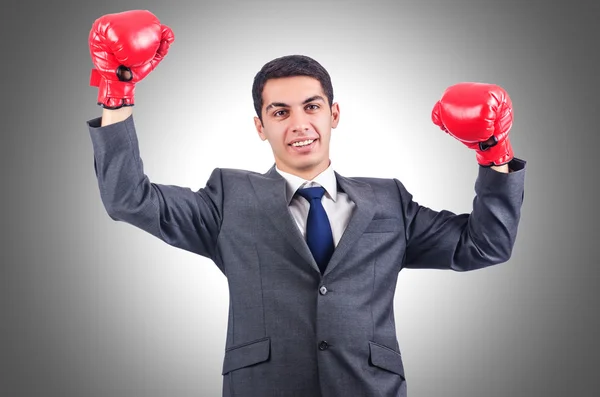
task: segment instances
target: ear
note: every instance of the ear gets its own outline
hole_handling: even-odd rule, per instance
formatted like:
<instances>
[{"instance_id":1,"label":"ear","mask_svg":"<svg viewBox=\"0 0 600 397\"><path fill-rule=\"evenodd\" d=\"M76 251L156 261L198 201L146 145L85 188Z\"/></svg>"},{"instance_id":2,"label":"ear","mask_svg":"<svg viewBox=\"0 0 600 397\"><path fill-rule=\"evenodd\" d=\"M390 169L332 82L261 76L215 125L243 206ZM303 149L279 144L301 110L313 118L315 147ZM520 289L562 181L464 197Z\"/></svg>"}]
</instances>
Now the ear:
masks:
<instances>
[{"instance_id":1,"label":"ear","mask_svg":"<svg viewBox=\"0 0 600 397\"><path fill-rule=\"evenodd\" d=\"M259 118L255 116L254 119L254 121L255 127L261 140L264 141L267 139L264 133L263 132L263 127L262 123Z\"/></svg>"},{"instance_id":2,"label":"ear","mask_svg":"<svg viewBox=\"0 0 600 397\"><path fill-rule=\"evenodd\" d=\"M339 104L336 102L334 102L331 108L331 124L332 128L336 128L339 122L340 114Z\"/></svg>"}]
</instances>

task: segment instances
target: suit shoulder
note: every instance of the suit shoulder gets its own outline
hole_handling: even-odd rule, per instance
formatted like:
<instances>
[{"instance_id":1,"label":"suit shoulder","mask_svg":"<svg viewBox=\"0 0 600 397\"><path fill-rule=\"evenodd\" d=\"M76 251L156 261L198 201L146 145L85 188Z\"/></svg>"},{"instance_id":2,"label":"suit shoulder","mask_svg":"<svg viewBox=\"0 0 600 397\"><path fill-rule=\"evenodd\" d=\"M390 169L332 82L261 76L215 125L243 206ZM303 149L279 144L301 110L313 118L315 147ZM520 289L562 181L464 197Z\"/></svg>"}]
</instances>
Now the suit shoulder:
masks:
<instances>
[{"instance_id":1,"label":"suit shoulder","mask_svg":"<svg viewBox=\"0 0 600 397\"><path fill-rule=\"evenodd\" d=\"M395 186L395 179L391 178L371 177L349 177L348 179L355 181L359 183L365 183L369 184L372 188L381 188L388 189L392 186Z\"/></svg>"},{"instance_id":2,"label":"suit shoulder","mask_svg":"<svg viewBox=\"0 0 600 397\"><path fill-rule=\"evenodd\" d=\"M348 179L356 180L358 181L370 183L382 183L389 182L394 180L392 178L374 177L349 177Z\"/></svg>"},{"instance_id":3,"label":"suit shoulder","mask_svg":"<svg viewBox=\"0 0 600 397\"><path fill-rule=\"evenodd\" d=\"M261 175L261 173L253 171L241 169L231 168L222 168L218 167L220 168L215 168L215 171L220 171L221 175L224 180L229 180L244 179L251 175Z\"/></svg>"}]
</instances>

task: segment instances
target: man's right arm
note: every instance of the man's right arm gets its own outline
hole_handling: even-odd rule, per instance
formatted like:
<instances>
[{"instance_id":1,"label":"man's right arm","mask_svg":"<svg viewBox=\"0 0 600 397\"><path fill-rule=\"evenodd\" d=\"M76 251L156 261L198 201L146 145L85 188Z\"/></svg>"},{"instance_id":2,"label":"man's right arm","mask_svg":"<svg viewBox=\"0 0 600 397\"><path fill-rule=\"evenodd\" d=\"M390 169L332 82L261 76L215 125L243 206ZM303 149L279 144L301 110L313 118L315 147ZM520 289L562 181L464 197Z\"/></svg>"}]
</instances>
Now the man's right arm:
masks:
<instances>
[{"instance_id":1,"label":"man's right arm","mask_svg":"<svg viewBox=\"0 0 600 397\"><path fill-rule=\"evenodd\" d=\"M129 106L125 106L127 107L122 107L114 110L103 108L101 123L101 126L105 126L124 121L125 120L132 115L133 107Z\"/></svg>"},{"instance_id":2,"label":"man's right arm","mask_svg":"<svg viewBox=\"0 0 600 397\"><path fill-rule=\"evenodd\" d=\"M171 245L212 259L220 267L216 252L216 243L221 227L223 199L221 172L218 168L213 171L205 187L195 192L183 187L152 183L144 173L131 107L135 104L135 84L145 78L166 56L175 36L168 26L161 24L157 17L146 10L133 10L103 16L94 22L88 38L94 68L91 73L90 84L98 87L97 103L103 108L102 117L88 121L89 132L92 140L94 153L94 166L102 201L109 215L112 219L126 222L146 231Z\"/></svg>"},{"instance_id":3,"label":"man's right arm","mask_svg":"<svg viewBox=\"0 0 600 397\"><path fill-rule=\"evenodd\" d=\"M138 141L131 109L126 107L116 110L103 109L103 117L87 121L94 151L94 165L102 202L111 219L126 222L151 234L171 245L212 259L220 267L216 255L216 241L221 227L223 199L223 188L220 169L216 168L212 173L205 187L195 192L188 188L177 186L152 183L144 172Z\"/></svg>"}]
</instances>

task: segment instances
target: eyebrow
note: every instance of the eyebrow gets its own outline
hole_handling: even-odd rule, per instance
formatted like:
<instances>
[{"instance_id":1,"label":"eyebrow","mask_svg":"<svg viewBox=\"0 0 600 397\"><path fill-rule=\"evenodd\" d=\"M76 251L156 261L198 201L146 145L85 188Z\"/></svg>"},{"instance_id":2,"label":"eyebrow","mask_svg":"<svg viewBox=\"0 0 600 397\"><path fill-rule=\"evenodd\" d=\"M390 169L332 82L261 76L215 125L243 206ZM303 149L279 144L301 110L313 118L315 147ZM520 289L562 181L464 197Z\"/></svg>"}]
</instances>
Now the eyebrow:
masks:
<instances>
[{"instance_id":1,"label":"eyebrow","mask_svg":"<svg viewBox=\"0 0 600 397\"><path fill-rule=\"evenodd\" d=\"M280 102L274 102L270 104L265 108L265 112L267 112L270 108L275 107L285 107L289 109L290 105ZM325 102L324 98L323 97L319 95L315 95L315 96L310 97L303 101L302 103L303 105L313 101L320 100L324 102Z\"/></svg>"}]
</instances>

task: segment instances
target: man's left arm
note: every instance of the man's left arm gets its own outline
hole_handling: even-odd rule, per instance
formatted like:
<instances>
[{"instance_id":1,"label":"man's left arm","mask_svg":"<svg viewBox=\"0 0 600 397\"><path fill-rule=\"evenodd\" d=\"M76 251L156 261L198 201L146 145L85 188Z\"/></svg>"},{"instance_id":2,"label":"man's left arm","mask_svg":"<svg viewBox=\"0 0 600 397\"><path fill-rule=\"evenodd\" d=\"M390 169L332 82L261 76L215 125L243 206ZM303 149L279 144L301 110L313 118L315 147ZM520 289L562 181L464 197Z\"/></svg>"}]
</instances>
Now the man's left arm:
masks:
<instances>
[{"instance_id":1,"label":"man's left arm","mask_svg":"<svg viewBox=\"0 0 600 397\"><path fill-rule=\"evenodd\" d=\"M436 211L415 202L402 183L396 180L401 197L406 227L406 253L403 264L405 268L449 269L460 271L474 270L509 261L516 239L524 195L525 161L514 157L506 166L511 172L504 172L480 166L475 186L475 195L471 214L456 214L446 210Z\"/></svg>"},{"instance_id":2,"label":"man's left arm","mask_svg":"<svg viewBox=\"0 0 600 397\"><path fill-rule=\"evenodd\" d=\"M457 215L447 211L437 211L418 205L400 182L396 181L401 195L406 228L406 253L403 265L410 268L448 268L461 271L476 269L508 261L516 238L524 192L525 161L515 158L508 136L513 122L513 112L511 99L505 91L497 85L480 83L460 83L448 88L432 110L432 121L444 131L475 151L480 168L475 187L476 195L471 213Z\"/></svg>"},{"instance_id":3,"label":"man's left arm","mask_svg":"<svg viewBox=\"0 0 600 397\"><path fill-rule=\"evenodd\" d=\"M509 168L508 164L505 164L501 166L491 166L492 169L498 171L498 172L507 173L512 172L513 170Z\"/></svg>"}]
</instances>

